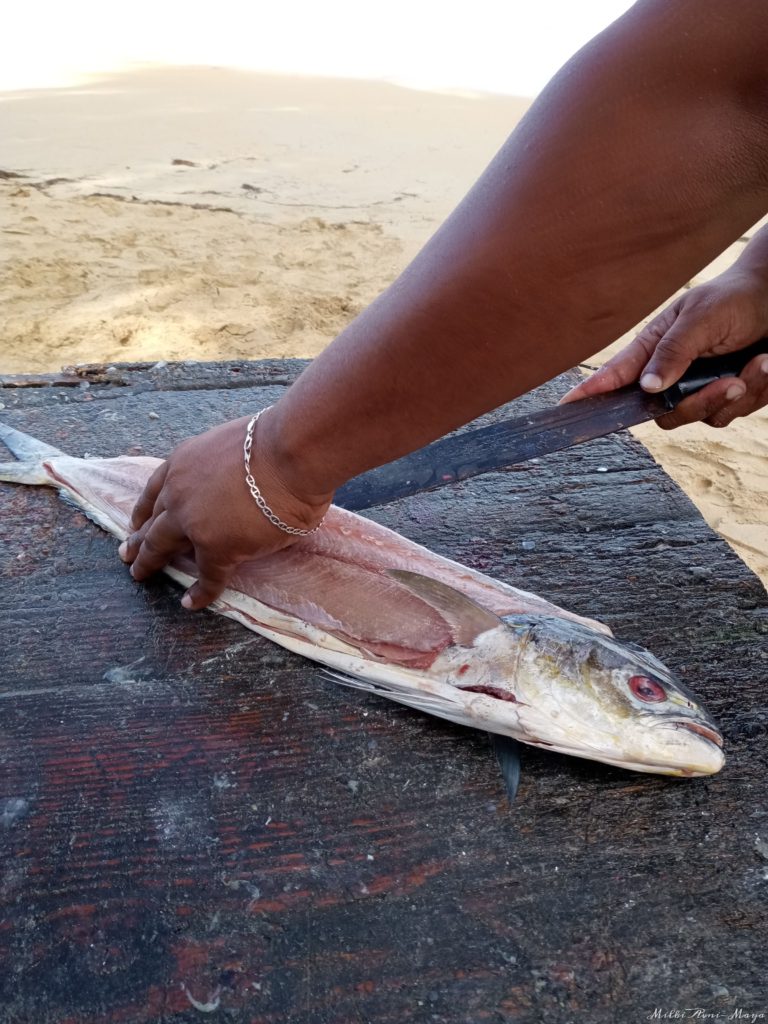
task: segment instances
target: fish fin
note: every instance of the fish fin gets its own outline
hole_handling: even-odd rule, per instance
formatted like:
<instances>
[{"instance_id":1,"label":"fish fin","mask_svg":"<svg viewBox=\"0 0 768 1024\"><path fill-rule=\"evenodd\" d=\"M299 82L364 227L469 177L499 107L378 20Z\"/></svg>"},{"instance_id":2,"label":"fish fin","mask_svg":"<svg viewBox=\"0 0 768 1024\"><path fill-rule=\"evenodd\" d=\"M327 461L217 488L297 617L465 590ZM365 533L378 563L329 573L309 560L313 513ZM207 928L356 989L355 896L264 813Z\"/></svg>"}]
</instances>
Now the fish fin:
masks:
<instances>
[{"instance_id":1,"label":"fish fin","mask_svg":"<svg viewBox=\"0 0 768 1024\"><path fill-rule=\"evenodd\" d=\"M45 484L53 486L53 481L43 468L41 462L24 461L11 463L0 463L0 481L15 483L37 485Z\"/></svg>"},{"instance_id":2,"label":"fish fin","mask_svg":"<svg viewBox=\"0 0 768 1024\"><path fill-rule=\"evenodd\" d=\"M406 683L401 686L394 682L373 681L350 674L325 669L322 674L340 684L355 689L381 696L432 715L446 719L458 724L473 727L477 726L467 713L464 702L458 699L454 701L442 694L415 690Z\"/></svg>"},{"instance_id":3,"label":"fish fin","mask_svg":"<svg viewBox=\"0 0 768 1024\"><path fill-rule=\"evenodd\" d=\"M441 693L414 690L407 683L399 684L394 681L374 681L350 674L324 668L321 675L344 686L387 698L418 710L463 726L476 727L476 723L470 718L462 701ZM521 769L520 754L521 744L510 736L488 733L491 744L498 760L510 805L514 803L520 780Z\"/></svg>"},{"instance_id":4,"label":"fish fin","mask_svg":"<svg viewBox=\"0 0 768 1024\"><path fill-rule=\"evenodd\" d=\"M20 460L29 461L34 460L39 461L43 459L65 455L62 451L47 444L30 435L26 434L11 427L4 423L0 422L0 440Z\"/></svg>"},{"instance_id":5,"label":"fish fin","mask_svg":"<svg viewBox=\"0 0 768 1024\"><path fill-rule=\"evenodd\" d=\"M488 733L491 744L499 764L507 795L510 805L514 804L519 787L521 772L521 743L509 736L493 733Z\"/></svg>"},{"instance_id":6,"label":"fish fin","mask_svg":"<svg viewBox=\"0 0 768 1024\"><path fill-rule=\"evenodd\" d=\"M437 580L411 571L396 569L388 569L387 574L437 611L445 620L450 628L454 642L463 646L471 646L479 635L503 625L502 620L492 612L476 603L460 591Z\"/></svg>"}]
</instances>

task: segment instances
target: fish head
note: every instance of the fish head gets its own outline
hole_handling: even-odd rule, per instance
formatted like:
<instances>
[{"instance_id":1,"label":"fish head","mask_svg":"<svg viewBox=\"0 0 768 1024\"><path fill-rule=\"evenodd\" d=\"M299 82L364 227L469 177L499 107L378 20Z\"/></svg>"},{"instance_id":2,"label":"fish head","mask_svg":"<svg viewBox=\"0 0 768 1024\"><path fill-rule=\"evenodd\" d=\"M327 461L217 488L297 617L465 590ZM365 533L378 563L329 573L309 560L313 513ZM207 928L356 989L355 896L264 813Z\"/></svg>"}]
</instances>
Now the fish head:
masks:
<instances>
[{"instance_id":1,"label":"fish head","mask_svg":"<svg viewBox=\"0 0 768 1024\"><path fill-rule=\"evenodd\" d=\"M514 688L521 724L528 734L519 738L538 745L640 771L683 776L713 775L723 766L722 737L715 722L700 702L656 657L641 648L621 642L579 623L553 617L510 617L503 619L519 645L516 656Z\"/></svg>"},{"instance_id":2,"label":"fish head","mask_svg":"<svg viewBox=\"0 0 768 1024\"><path fill-rule=\"evenodd\" d=\"M723 766L722 739L716 724L697 698L652 654L581 622L558 616L525 613L498 617L445 583L403 570L390 570L391 576L433 607L444 619L455 642L438 656L429 669L430 678L461 691L468 700L460 713L453 705L438 714L535 745L639 771L684 776L715 774ZM430 709L434 711L436 696L432 693Z\"/></svg>"}]
</instances>

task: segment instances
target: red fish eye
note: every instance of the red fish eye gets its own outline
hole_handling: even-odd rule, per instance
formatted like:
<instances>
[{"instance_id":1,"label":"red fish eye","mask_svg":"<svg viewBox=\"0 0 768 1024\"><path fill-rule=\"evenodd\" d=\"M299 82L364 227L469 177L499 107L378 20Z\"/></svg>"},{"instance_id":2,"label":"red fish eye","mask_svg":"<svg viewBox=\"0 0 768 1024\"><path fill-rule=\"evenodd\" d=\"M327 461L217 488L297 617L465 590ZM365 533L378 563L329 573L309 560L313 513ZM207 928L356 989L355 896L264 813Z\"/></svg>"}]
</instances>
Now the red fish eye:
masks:
<instances>
[{"instance_id":1,"label":"red fish eye","mask_svg":"<svg viewBox=\"0 0 768 1024\"><path fill-rule=\"evenodd\" d=\"M645 702L659 702L667 699L667 695L663 686L655 680L645 676L632 676L629 680L629 686L633 694L639 699Z\"/></svg>"}]
</instances>

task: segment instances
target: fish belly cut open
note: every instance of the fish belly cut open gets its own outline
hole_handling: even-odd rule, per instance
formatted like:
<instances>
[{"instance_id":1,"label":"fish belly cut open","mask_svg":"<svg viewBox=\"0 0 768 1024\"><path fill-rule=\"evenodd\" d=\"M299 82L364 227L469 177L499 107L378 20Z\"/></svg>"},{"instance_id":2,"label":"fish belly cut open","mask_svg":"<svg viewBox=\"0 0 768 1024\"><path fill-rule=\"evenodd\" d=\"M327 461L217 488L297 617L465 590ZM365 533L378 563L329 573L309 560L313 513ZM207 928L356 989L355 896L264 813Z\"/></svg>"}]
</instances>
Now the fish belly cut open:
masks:
<instances>
[{"instance_id":1,"label":"fish belly cut open","mask_svg":"<svg viewBox=\"0 0 768 1024\"><path fill-rule=\"evenodd\" d=\"M229 584L224 600L241 593L276 611L310 625L353 645L371 658L414 668L427 668L443 649L456 642L455 627L436 609L389 574L391 570L406 570L443 582L499 617L511 615L548 615L575 620L607 632L603 625L570 613L533 594L515 588L437 554L368 519L332 506L321 529L283 551L241 564ZM101 525L121 538L127 536L131 511L146 482L161 461L145 457L85 460L63 456L43 461L52 483L69 492L79 505ZM174 567L189 576L197 576L193 560L188 557L175 560Z\"/></svg>"}]
</instances>

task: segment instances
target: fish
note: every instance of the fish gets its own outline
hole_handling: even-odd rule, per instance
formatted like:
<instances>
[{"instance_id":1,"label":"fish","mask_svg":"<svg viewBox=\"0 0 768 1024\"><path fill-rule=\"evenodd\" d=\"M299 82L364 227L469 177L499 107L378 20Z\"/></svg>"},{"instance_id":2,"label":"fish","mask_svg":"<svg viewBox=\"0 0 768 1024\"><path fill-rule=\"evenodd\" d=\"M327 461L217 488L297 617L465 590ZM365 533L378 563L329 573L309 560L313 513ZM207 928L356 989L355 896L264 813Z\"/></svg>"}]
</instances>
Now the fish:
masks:
<instances>
[{"instance_id":1,"label":"fish","mask_svg":"<svg viewBox=\"0 0 768 1024\"><path fill-rule=\"evenodd\" d=\"M647 773L684 777L713 775L724 766L723 741L717 725L696 696L653 654L631 643L620 643L605 624L572 612L438 554L365 517L331 506L322 528L281 552L242 563L210 610L233 619L287 649L323 665L327 676L339 683L490 734L511 795L519 779L518 743ZM163 460L144 456L77 458L0 422L0 439L19 461L0 463L0 482L49 486L119 541L128 537L131 511L147 480ZM193 557L180 555L163 571L186 588L197 578Z\"/></svg>"}]
</instances>

